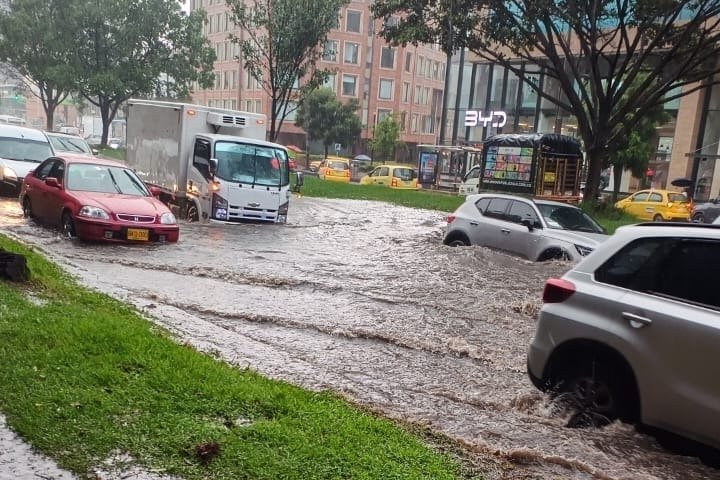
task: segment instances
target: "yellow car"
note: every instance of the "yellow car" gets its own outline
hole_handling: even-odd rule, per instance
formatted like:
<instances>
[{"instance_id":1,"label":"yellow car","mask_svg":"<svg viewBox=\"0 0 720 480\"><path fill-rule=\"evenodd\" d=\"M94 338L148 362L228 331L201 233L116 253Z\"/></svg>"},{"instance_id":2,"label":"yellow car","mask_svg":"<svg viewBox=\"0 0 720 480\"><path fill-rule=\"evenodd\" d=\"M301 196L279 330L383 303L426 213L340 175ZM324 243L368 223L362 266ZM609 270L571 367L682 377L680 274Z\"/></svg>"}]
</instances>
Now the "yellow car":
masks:
<instances>
[{"instance_id":1,"label":"yellow car","mask_svg":"<svg viewBox=\"0 0 720 480\"><path fill-rule=\"evenodd\" d=\"M361 178L360 185L382 185L397 189L417 189L417 174L415 170L407 166L387 165L380 165L367 175Z\"/></svg>"},{"instance_id":2,"label":"yellow car","mask_svg":"<svg viewBox=\"0 0 720 480\"><path fill-rule=\"evenodd\" d=\"M334 181L349 183L350 179L350 162L348 159L337 157L329 157L322 161L318 169L318 177L323 180Z\"/></svg>"},{"instance_id":3,"label":"yellow car","mask_svg":"<svg viewBox=\"0 0 720 480\"><path fill-rule=\"evenodd\" d=\"M632 195L616 203L615 207L626 212L628 214L642 220L663 221L689 221L692 207L690 202L686 195L682 193L665 190L658 190L652 189L639 191Z\"/></svg>"}]
</instances>

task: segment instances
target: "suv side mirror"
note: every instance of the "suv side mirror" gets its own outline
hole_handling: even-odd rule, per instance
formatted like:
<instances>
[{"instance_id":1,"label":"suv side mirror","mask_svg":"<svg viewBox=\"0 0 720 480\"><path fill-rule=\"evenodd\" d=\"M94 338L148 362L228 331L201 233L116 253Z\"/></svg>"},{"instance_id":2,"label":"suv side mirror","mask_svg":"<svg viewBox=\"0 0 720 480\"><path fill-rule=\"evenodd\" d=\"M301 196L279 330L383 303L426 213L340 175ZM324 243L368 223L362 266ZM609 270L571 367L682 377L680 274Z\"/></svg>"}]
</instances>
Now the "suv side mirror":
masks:
<instances>
[{"instance_id":1,"label":"suv side mirror","mask_svg":"<svg viewBox=\"0 0 720 480\"><path fill-rule=\"evenodd\" d=\"M535 222L529 219L522 219L521 222L521 224L528 228L528 230L532 232L535 228Z\"/></svg>"},{"instance_id":2,"label":"suv side mirror","mask_svg":"<svg viewBox=\"0 0 720 480\"><path fill-rule=\"evenodd\" d=\"M61 188L60 184L57 179L58 178L51 177L47 177L45 180L45 184L48 186L56 188Z\"/></svg>"},{"instance_id":3,"label":"suv side mirror","mask_svg":"<svg viewBox=\"0 0 720 480\"><path fill-rule=\"evenodd\" d=\"M210 158L208 161L208 168L211 175L214 175L217 170L218 166L218 162L217 158Z\"/></svg>"}]
</instances>

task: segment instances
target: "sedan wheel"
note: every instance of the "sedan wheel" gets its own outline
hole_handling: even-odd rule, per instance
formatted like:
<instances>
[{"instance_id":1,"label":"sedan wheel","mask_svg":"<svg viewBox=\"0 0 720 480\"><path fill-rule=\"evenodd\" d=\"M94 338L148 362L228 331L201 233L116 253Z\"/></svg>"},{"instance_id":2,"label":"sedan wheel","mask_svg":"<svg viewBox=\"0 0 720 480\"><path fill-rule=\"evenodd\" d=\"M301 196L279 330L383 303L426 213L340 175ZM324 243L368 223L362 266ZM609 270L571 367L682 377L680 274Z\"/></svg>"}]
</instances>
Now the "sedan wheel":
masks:
<instances>
[{"instance_id":1,"label":"sedan wheel","mask_svg":"<svg viewBox=\"0 0 720 480\"><path fill-rule=\"evenodd\" d=\"M705 221L703 213L697 213L693 215L692 220L695 223L705 223Z\"/></svg>"},{"instance_id":2,"label":"sedan wheel","mask_svg":"<svg viewBox=\"0 0 720 480\"><path fill-rule=\"evenodd\" d=\"M62 215L62 233L64 237L70 239L75 238L76 234L74 224L72 217L70 213L66 211Z\"/></svg>"},{"instance_id":3,"label":"sedan wheel","mask_svg":"<svg viewBox=\"0 0 720 480\"><path fill-rule=\"evenodd\" d=\"M23 214L24 218L33 218L33 216L30 199L26 196L25 196L22 204Z\"/></svg>"}]
</instances>

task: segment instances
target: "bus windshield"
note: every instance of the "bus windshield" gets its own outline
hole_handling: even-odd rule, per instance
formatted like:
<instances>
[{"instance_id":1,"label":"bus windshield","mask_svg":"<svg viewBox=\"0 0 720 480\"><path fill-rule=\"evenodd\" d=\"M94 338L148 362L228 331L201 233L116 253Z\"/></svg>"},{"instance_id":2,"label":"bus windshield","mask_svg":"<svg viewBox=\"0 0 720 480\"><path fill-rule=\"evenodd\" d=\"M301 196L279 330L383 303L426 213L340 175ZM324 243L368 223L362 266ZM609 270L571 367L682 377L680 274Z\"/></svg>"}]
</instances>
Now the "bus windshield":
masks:
<instances>
[{"instance_id":1,"label":"bus windshield","mask_svg":"<svg viewBox=\"0 0 720 480\"><path fill-rule=\"evenodd\" d=\"M281 187L289 184L289 172L287 154L283 149L279 148L227 141L218 141L215 146L215 157L218 162L216 176L226 181L263 186L270 186Z\"/></svg>"}]
</instances>

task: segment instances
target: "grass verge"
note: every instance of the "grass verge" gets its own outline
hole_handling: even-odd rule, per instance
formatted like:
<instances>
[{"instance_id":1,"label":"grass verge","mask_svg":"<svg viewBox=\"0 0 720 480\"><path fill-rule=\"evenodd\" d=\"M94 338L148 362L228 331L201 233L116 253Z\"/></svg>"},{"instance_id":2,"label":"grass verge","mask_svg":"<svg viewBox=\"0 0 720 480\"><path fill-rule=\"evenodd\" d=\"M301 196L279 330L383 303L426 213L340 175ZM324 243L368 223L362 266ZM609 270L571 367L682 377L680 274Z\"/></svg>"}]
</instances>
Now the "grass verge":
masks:
<instances>
[{"instance_id":1,"label":"grass verge","mask_svg":"<svg viewBox=\"0 0 720 480\"><path fill-rule=\"evenodd\" d=\"M465 197L461 196L424 190L399 190L373 185L362 185L325 181L313 176L304 176L304 184L302 188L302 194L307 196L331 198L381 201L410 207L452 212L465 201ZM639 222L638 220L614 208L588 204L583 204L582 208L602 225L611 234L620 226Z\"/></svg>"},{"instance_id":2,"label":"grass verge","mask_svg":"<svg viewBox=\"0 0 720 480\"><path fill-rule=\"evenodd\" d=\"M356 408L331 393L315 393L263 377L251 371L236 369L177 343L129 307L105 295L81 288L55 265L21 245L0 234L0 248L25 255L34 277L29 285L20 287L0 281L0 408L12 428L33 445L71 471L83 476L117 450L128 453L146 468L190 479L211 478L215 479L424 478L440 479L470 476L452 455L432 450L410 430Z\"/></svg>"},{"instance_id":3,"label":"grass verge","mask_svg":"<svg viewBox=\"0 0 720 480\"><path fill-rule=\"evenodd\" d=\"M98 148L98 155L104 157L124 162L126 157L126 151L124 148L114 149L108 147L106 148Z\"/></svg>"}]
</instances>

